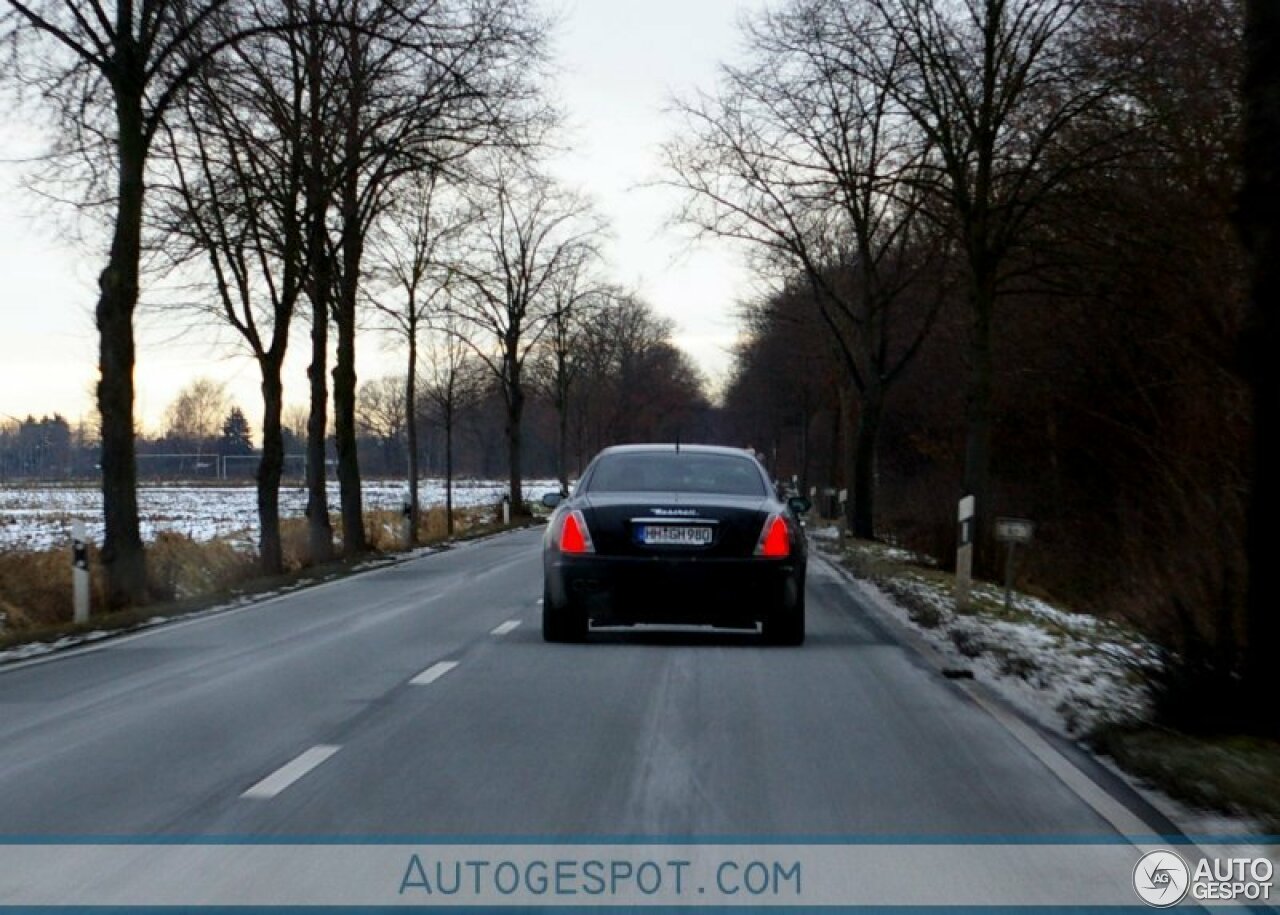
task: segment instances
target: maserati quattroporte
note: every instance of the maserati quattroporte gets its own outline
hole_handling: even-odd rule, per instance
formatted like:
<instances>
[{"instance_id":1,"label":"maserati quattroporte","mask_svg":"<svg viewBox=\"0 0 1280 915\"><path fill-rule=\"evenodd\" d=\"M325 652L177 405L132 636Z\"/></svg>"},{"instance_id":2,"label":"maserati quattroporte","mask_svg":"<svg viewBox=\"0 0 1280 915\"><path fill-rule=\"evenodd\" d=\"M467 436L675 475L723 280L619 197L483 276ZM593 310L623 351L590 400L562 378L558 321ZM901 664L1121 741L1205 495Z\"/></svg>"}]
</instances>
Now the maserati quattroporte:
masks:
<instances>
[{"instance_id":1,"label":"maserati quattroporte","mask_svg":"<svg viewBox=\"0 0 1280 915\"><path fill-rule=\"evenodd\" d=\"M797 646L804 641L806 542L798 516L810 508L803 496L782 500L764 468L751 452L732 448L683 445L629 445L605 449L591 462L570 498L549 493L542 502L555 509L544 536L543 634L547 641L577 641L586 637L590 627L631 626L643 623L748 628L759 625L766 641Z\"/></svg>"}]
</instances>

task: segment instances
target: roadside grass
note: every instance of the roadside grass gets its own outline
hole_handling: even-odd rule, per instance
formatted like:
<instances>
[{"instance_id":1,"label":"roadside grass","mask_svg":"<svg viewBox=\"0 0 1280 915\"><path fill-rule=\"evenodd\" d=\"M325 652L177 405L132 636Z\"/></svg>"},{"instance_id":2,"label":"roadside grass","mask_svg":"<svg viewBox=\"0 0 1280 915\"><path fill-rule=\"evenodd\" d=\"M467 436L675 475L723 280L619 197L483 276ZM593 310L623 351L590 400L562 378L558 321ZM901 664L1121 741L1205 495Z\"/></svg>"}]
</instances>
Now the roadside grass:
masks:
<instances>
[{"instance_id":1,"label":"roadside grass","mask_svg":"<svg viewBox=\"0 0 1280 915\"><path fill-rule=\"evenodd\" d=\"M147 561L153 602L141 607L105 613L105 579L97 547L90 546L91 616L86 624L73 623L70 550L0 551L0 651L34 643L57 643L124 630L203 610L231 601L247 602L255 598L299 589L347 575L378 561L393 562L405 551L403 524L399 512L377 511L366 513L366 527L373 553L357 558L313 566L308 564L306 519L283 519L281 531L285 570L283 575L262 575L250 531L204 542L173 532L160 533L148 546ZM477 538L526 525L528 519L503 526L491 506L454 509L455 534L449 538L443 507L430 507L420 514L419 547L447 548L452 542ZM335 546L341 548L340 521L334 516Z\"/></svg>"},{"instance_id":2,"label":"roadside grass","mask_svg":"<svg viewBox=\"0 0 1280 915\"><path fill-rule=\"evenodd\" d=\"M0 646L10 634L39 630L71 619L73 612L71 552L67 549L54 551L0 551L0 614L5 620L0 630ZM96 548L90 546L89 553L91 576L91 604L101 606L105 600L105 580Z\"/></svg>"},{"instance_id":3,"label":"roadside grass","mask_svg":"<svg viewBox=\"0 0 1280 915\"><path fill-rule=\"evenodd\" d=\"M954 576L937 568L934 561L879 542L818 536L814 542L823 553L891 597L932 644L967 665L1011 701L1044 719L1053 720L1134 776L1187 803L1210 811L1254 818L1274 833L1280 833L1280 743L1235 735L1204 737L1185 734L1153 724L1153 699L1162 669L1161 650L1137 631L1117 621L1069 611L1055 604L1050 595L1015 592L1006 610L1002 586L975 580L968 609L959 613L954 606Z\"/></svg>"},{"instance_id":4,"label":"roadside grass","mask_svg":"<svg viewBox=\"0 0 1280 915\"><path fill-rule=\"evenodd\" d=\"M1174 798L1195 806L1258 819L1267 834L1280 834L1280 742L1240 736L1201 737L1188 735L1156 727L1138 728L1104 728L1092 735L1090 743L1096 750L1109 756L1131 774L1161 789Z\"/></svg>"},{"instance_id":5,"label":"roadside grass","mask_svg":"<svg viewBox=\"0 0 1280 915\"><path fill-rule=\"evenodd\" d=\"M1048 595L1014 589L1007 608L1003 587L991 582L973 581L968 608L961 612L955 608L955 575L938 569L935 560L875 541L846 540L837 549L838 558L855 576L872 581L892 596L907 609L913 621L925 628L938 628L964 617L1036 627L1055 640L1080 639L1099 645L1118 645L1141 651L1140 666L1151 661L1150 645L1137 631L1118 622L1056 607Z\"/></svg>"}]
</instances>

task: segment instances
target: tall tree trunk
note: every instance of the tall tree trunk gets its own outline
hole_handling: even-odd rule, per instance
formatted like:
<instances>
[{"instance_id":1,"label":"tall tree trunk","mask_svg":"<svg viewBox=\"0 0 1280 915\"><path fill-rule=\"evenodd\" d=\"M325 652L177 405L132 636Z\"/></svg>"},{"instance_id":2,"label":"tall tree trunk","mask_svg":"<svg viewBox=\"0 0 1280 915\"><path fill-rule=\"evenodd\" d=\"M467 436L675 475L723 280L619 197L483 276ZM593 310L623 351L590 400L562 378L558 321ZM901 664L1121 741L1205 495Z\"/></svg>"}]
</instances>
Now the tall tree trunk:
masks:
<instances>
[{"instance_id":1,"label":"tall tree trunk","mask_svg":"<svg viewBox=\"0 0 1280 915\"><path fill-rule=\"evenodd\" d=\"M344 274L344 282L337 310L336 332L338 337L335 365L333 371L335 426L343 535L343 555L349 557L358 556L368 551L363 518L361 484L356 441L355 392L357 378L355 368L355 297Z\"/></svg>"},{"instance_id":2,"label":"tall tree trunk","mask_svg":"<svg viewBox=\"0 0 1280 915\"><path fill-rule=\"evenodd\" d=\"M994 273L983 268L975 273L971 301L972 308L969 352L970 372L967 395L967 430L962 495L972 495L976 502L973 532L975 574L990 576L994 572L995 552L991 533L990 472L992 425L993 364L992 343L992 318L995 301Z\"/></svg>"},{"instance_id":3,"label":"tall tree trunk","mask_svg":"<svg viewBox=\"0 0 1280 915\"><path fill-rule=\"evenodd\" d=\"M358 457L356 414L356 391L357 377L355 364L356 311L362 244L356 225L354 190L348 180L344 193L343 269L335 317L337 337L336 359L333 371L335 426L343 535L343 555L354 558L369 551L368 543L364 528L361 481Z\"/></svg>"},{"instance_id":4,"label":"tall tree trunk","mask_svg":"<svg viewBox=\"0 0 1280 915\"><path fill-rule=\"evenodd\" d=\"M281 374L282 355L269 354L260 358L264 411L262 431L262 455L257 474L257 501L260 531L259 546L261 568L268 575L280 574L284 568L279 511L279 490L284 461L284 445L282 429L283 389Z\"/></svg>"},{"instance_id":5,"label":"tall tree trunk","mask_svg":"<svg viewBox=\"0 0 1280 915\"><path fill-rule=\"evenodd\" d=\"M147 600L146 566L138 514L134 408L134 380L135 350L132 316L138 299L146 149L141 91L115 86L117 113L118 194L113 237L107 265L99 279L100 292L95 315L100 338L98 402L101 419L102 454L101 458L105 535L101 557L106 573L108 606L113 609L139 605Z\"/></svg>"},{"instance_id":6,"label":"tall tree trunk","mask_svg":"<svg viewBox=\"0 0 1280 915\"><path fill-rule=\"evenodd\" d=\"M328 397L327 378L328 316L327 297L318 289L312 303L311 362L307 370L310 392L310 406L307 427L307 480L308 498L306 510L310 559L313 564L328 562L333 558L332 526L330 522L327 487L327 405ZM315 286L320 287L318 279Z\"/></svg>"},{"instance_id":7,"label":"tall tree trunk","mask_svg":"<svg viewBox=\"0 0 1280 915\"><path fill-rule=\"evenodd\" d=\"M569 447L568 414L568 395L562 392L557 398L556 408L557 412L557 475L562 493L568 493L568 451Z\"/></svg>"},{"instance_id":8,"label":"tall tree trunk","mask_svg":"<svg viewBox=\"0 0 1280 915\"><path fill-rule=\"evenodd\" d=\"M518 364L513 359L509 359L509 387L507 399L506 433L508 445L509 479L509 489L512 517L524 515L522 483L522 417L525 398Z\"/></svg>"},{"instance_id":9,"label":"tall tree trunk","mask_svg":"<svg viewBox=\"0 0 1280 915\"><path fill-rule=\"evenodd\" d=\"M445 449L445 492L446 526L447 535L452 536L454 532L453 497L453 433L454 419L451 399L444 413Z\"/></svg>"},{"instance_id":10,"label":"tall tree trunk","mask_svg":"<svg viewBox=\"0 0 1280 915\"><path fill-rule=\"evenodd\" d=\"M309 104L308 119L308 158L306 179L307 261L310 272L309 293L312 313L311 360L308 370L310 405L307 427L307 515L310 561L315 565L333 559L333 544L327 492L327 453L328 399L327 376L329 304L332 278L327 234L328 194L328 160L325 144L326 127L322 99L324 95L323 64L319 26L308 25L307 71ZM314 0L308 7L309 20L316 23L318 14Z\"/></svg>"},{"instance_id":11,"label":"tall tree trunk","mask_svg":"<svg viewBox=\"0 0 1280 915\"><path fill-rule=\"evenodd\" d=\"M873 539L875 535L874 514L876 455L884 408L884 391L877 387L869 387L862 393L855 436L851 473L852 485L852 498L847 510L849 527L857 538Z\"/></svg>"},{"instance_id":12,"label":"tall tree trunk","mask_svg":"<svg viewBox=\"0 0 1280 915\"><path fill-rule=\"evenodd\" d=\"M807 497L809 493L810 463L810 436L811 414L808 392L804 392L798 440L799 454L799 483L801 494Z\"/></svg>"},{"instance_id":13,"label":"tall tree trunk","mask_svg":"<svg viewBox=\"0 0 1280 915\"><path fill-rule=\"evenodd\" d=\"M827 472L827 481L830 486L839 488L841 480L841 469L843 465L845 430L848 419L848 413L844 385L837 384L837 402L832 411L832 419L830 431L831 439L830 455L831 459Z\"/></svg>"},{"instance_id":14,"label":"tall tree trunk","mask_svg":"<svg viewBox=\"0 0 1280 915\"><path fill-rule=\"evenodd\" d=\"M408 315L408 362L406 374L406 430L408 454L408 481L410 501L409 534L409 547L417 546L418 541L418 528L420 512L419 499L419 483L418 438L416 400L417 328L416 308L411 299Z\"/></svg>"},{"instance_id":15,"label":"tall tree trunk","mask_svg":"<svg viewBox=\"0 0 1280 915\"><path fill-rule=\"evenodd\" d=\"M1275 574L1273 538L1280 512L1280 334L1280 5L1273 0L1249 0L1246 6L1244 98L1246 109L1244 137L1244 180L1239 199L1238 222L1247 253L1251 287L1248 315L1242 338L1244 369L1253 393L1253 462L1246 545L1249 573L1246 602L1246 649L1243 693L1254 703L1253 720L1259 733L1280 734L1280 715L1276 712L1275 697L1280 694L1280 667L1275 656L1280 649L1280 578Z\"/></svg>"}]
</instances>

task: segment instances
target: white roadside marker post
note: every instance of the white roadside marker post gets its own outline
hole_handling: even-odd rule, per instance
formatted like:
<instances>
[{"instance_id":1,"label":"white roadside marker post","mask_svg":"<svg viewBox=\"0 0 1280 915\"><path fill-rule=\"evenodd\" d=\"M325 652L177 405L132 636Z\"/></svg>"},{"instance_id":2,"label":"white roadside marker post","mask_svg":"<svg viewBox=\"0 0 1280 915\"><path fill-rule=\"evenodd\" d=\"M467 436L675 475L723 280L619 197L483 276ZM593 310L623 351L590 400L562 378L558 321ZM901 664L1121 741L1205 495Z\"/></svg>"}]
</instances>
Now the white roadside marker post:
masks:
<instances>
[{"instance_id":1,"label":"white roadside marker post","mask_svg":"<svg viewBox=\"0 0 1280 915\"><path fill-rule=\"evenodd\" d=\"M975 498L970 495L962 498L959 503L958 515L959 531L956 570L955 601L957 610L962 612L968 608L972 579L972 563L975 507Z\"/></svg>"},{"instance_id":2,"label":"white roadside marker post","mask_svg":"<svg viewBox=\"0 0 1280 915\"><path fill-rule=\"evenodd\" d=\"M511 514L511 505L510 494L503 495L502 506L502 520L503 526L509 526Z\"/></svg>"},{"instance_id":3,"label":"white roadside marker post","mask_svg":"<svg viewBox=\"0 0 1280 915\"><path fill-rule=\"evenodd\" d=\"M84 521L76 519L72 523L73 595L74 623L88 622L90 606L90 583L85 528Z\"/></svg>"},{"instance_id":4,"label":"white roadside marker post","mask_svg":"<svg viewBox=\"0 0 1280 915\"><path fill-rule=\"evenodd\" d=\"M402 496L402 502L401 511L403 522L403 538L406 548L412 545L413 539L413 507L410 493L407 490Z\"/></svg>"}]
</instances>

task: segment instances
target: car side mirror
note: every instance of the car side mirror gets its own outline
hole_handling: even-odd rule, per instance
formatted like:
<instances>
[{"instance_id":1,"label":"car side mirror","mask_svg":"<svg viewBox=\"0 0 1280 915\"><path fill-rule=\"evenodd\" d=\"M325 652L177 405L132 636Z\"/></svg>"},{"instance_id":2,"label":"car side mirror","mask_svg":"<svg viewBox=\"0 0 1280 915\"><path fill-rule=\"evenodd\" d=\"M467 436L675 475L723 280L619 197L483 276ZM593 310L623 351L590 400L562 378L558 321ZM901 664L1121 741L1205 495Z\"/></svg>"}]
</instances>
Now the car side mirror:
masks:
<instances>
[{"instance_id":1,"label":"car side mirror","mask_svg":"<svg viewBox=\"0 0 1280 915\"><path fill-rule=\"evenodd\" d=\"M542 505L548 508L553 509L559 505L563 499L562 495L558 492L548 492L542 496L541 501Z\"/></svg>"},{"instance_id":2,"label":"car side mirror","mask_svg":"<svg viewBox=\"0 0 1280 915\"><path fill-rule=\"evenodd\" d=\"M807 513L813 505L807 497L801 496L793 496L786 501L792 513L798 516Z\"/></svg>"}]
</instances>

